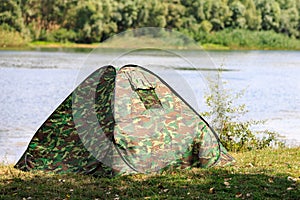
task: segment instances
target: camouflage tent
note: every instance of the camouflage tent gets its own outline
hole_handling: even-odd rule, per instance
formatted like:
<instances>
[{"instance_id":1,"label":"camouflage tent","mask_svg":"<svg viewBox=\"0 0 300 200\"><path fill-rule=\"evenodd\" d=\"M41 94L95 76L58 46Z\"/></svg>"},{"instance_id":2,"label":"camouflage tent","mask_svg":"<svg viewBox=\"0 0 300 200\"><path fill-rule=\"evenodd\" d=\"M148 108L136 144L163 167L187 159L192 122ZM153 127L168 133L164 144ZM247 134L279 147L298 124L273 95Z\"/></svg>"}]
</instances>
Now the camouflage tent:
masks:
<instances>
[{"instance_id":1,"label":"camouflage tent","mask_svg":"<svg viewBox=\"0 0 300 200\"><path fill-rule=\"evenodd\" d=\"M233 159L221 144L217 136L204 119L162 79L147 69L133 65L127 65L117 70L111 66L106 66L98 69L83 81L60 105L50 116L38 130L32 139L26 151L17 163L15 167L22 170L39 170L59 172L70 172L99 175L100 176L139 172L143 173L156 172L172 167L204 167L204 168L231 163Z\"/></svg>"}]
</instances>

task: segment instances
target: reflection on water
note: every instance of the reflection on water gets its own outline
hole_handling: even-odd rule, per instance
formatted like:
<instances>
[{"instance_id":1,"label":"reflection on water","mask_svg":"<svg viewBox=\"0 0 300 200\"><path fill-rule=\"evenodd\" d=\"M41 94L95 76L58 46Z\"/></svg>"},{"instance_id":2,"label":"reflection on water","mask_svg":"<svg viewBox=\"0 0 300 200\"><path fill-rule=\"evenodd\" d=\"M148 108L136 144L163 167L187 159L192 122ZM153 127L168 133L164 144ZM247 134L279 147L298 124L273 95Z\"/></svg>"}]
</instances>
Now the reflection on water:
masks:
<instances>
[{"instance_id":1,"label":"reflection on water","mask_svg":"<svg viewBox=\"0 0 300 200\"><path fill-rule=\"evenodd\" d=\"M14 163L20 157L34 133L44 121L74 88L79 70L81 66L94 63L86 61L88 53L61 52L23 51L0 51L0 108L1 112L0 119L0 162ZM246 89L245 95L238 103L246 103L250 111L246 117L253 119L268 119L267 128L278 132L286 136L293 143L299 145L300 141L300 79L300 52L284 51L225 51L223 52L208 52L218 68L222 66L223 70L223 79L229 82L227 86L235 90ZM204 104L203 91L207 87L203 81L196 86L192 83L200 80L195 74L197 70L192 71L184 65L176 69L185 79L192 80L190 84L197 99L201 111L207 109ZM103 51L94 64L99 67L110 63L120 52L113 50ZM190 55L189 59L194 59L200 62L197 52L183 53ZM150 62L151 58L140 55L139 59L143 59L145 63ZM158 56L162 63L166 62L168 58ZM203 64L200 68L211 70L213 68L206 68Z\"/></svg>"}]
</instances>

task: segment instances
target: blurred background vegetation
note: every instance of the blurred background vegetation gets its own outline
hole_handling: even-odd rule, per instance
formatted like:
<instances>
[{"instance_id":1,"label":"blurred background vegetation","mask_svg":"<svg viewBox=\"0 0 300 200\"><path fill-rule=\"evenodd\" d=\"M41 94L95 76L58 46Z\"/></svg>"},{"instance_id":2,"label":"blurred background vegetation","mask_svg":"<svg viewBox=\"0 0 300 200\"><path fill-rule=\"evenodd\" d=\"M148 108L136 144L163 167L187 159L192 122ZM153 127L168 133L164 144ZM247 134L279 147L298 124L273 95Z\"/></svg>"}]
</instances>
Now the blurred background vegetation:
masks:
<instances>
[{"instance_id":1,"label":"blurred background vegetation","mask_svg":"<svg viewBox=\"0 0 300 200\"><path fill-rule=\"evenodd\" d=\"M66 43L67 42L88 44L101 42L115 34L130 29L149 26L166 28L182 32L202 44L215 44L232 48L261 48L300 49L300 0L146 0L49 0L0 0L0 47L14 47L23 46L33 41L42 41Z\"/></svg>"}]
</instances>

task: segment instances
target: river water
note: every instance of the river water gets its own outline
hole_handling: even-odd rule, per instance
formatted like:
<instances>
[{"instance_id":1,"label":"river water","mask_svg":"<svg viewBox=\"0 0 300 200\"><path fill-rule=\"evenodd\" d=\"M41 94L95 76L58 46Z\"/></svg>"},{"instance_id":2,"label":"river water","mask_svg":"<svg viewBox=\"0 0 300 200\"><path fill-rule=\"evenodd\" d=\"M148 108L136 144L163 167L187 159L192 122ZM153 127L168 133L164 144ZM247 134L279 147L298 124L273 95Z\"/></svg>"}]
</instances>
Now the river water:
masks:
<instances>
[{"instance_id":1,"label":"river water","mask_svg":"<svg viewBox=\"0 0 300 200\"><path fill-rule=\"evenodd\" d=\"M218 74L215 69L220 67L225 70L221 73L221 80L229 83L221 85L225 88L230 89L236 92L245 89L244 94L235 104L246 104L249 111L243 118L248 119L267 120L264 128L281 133L290 146L300 145L300 51L212 51L206 52L190 51L186 52L182 51L169 52L165 54L158 54L150 56L139 52L129 54L124 51L106 50L96 53L69 52L56 50L54 51L0 51L0 163L15 163L23 153L35 132L39 127L55 109L80 82L85 77L95 69L104 65L111 64L119 65L135 61L140 65L155 64L156 68L152 69L173 87L199 112L207 111L208 109L204 102L204 95L209 92L205 77L214 78ZM172 71L160 71L164 66Z\"/></svg>"}]
</instances>

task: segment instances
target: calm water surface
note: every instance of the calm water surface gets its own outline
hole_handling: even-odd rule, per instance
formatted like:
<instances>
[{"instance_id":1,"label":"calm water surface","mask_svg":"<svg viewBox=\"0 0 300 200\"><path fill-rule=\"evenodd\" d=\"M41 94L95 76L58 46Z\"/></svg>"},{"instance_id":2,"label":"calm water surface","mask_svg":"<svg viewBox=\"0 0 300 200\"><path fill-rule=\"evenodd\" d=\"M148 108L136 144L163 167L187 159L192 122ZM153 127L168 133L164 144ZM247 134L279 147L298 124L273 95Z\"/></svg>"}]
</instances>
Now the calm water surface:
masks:
<instances>
[{"instance_id":1,"label":"calm water surface","mask_svg":"<svg viewBox=\"0 0 300 200\"><path fill-rule=\"evenodd\" d=\"M86 53L58 52L23 51L0 51L0 162L7 163L15 163L26 148L31 138L39 127L80 81L96 67L110 64L124 52L111 51L105 52L92 58ZM222 72L222 79L229 82L222 87L230 88L236 91L246 89L245 95L236 103L246 103L249 112L244 118L251 119L267 119L266 129L276 131L285 136L290 145L300 145L300 51L221 51L219 52L207 52L217 68L221 66L229 71ZM170 74L161 72L160 76L167 79L173 87L179 91L197 111L203 111L207 109L203 99L204 94L207 90L207 86L203 78L210 72L190 70L175 70L186 82L185 85L178 77L170 78ZM194 68L207 68L208 64L201 58L208 55L198 52L176 52L176 54L191 60ZM154 58L164 64L185 68L186 62L181 59L177 60L166 55L162 56L158 55ZM130 57L138 60L140 65L153 62L153 58L142 54L135 54ZM86 64L95 65L86 71L82 70ZM127 55L121 62L126 63Z\"/></svg>"}]
</instances>

